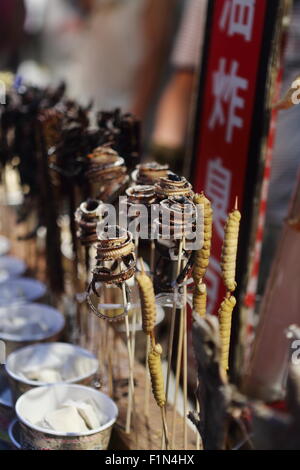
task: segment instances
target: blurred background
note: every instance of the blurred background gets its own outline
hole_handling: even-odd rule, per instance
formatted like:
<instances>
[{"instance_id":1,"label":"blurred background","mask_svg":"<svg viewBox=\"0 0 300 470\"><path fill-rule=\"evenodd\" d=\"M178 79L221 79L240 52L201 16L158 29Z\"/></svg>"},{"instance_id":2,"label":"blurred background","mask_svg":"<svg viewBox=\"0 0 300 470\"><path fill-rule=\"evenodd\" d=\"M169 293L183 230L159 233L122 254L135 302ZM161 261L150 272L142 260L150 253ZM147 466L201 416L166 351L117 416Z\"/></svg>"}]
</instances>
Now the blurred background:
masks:
<instances>
[{"instance_id":1,"label":"blurred background","mask_svg":"<svg viewBox=\"0 0 300 470\"><path fill-rule=\"evenodd\" d=\"M64 81L67 86L67 94L84 105L93 103L93 110L111 110L119 106L124 112L131 112L143 121L143 157L169 163L174 170L181 174L185 166L185 152L198 67L201 62L201 53L205 27L207 0L0 0L0 70L10 70L32 85L43 86L54 85ZM279 116L277 135L273 159L262 268L259 290L262 294L296 180L299 158L299 133L295 132L300 114L300 109L297 105L293 110ZM288 88L300 69L299 45L300 41L300 1L295 0L284 64L284 89Z\"/></svg>"},{"instance_id":2,"label":"blurred background","mask_svg":"<svg viewBox=\"0 0 300 470\"><path fill-rule=\"evenodd\" d=\"M153 128L159 99L172 75L172 55L186 3L178 0L81 0L0 0L0 68L5 70L9 69L21 76L28 82L40 86L52 85L61 81L66 81L68 95L83 104L93 103L95 109L108 110L119 107L126 111L130 111L144 120L144 130L146 137L150 136Z\"/></svg>"}]
</instances>

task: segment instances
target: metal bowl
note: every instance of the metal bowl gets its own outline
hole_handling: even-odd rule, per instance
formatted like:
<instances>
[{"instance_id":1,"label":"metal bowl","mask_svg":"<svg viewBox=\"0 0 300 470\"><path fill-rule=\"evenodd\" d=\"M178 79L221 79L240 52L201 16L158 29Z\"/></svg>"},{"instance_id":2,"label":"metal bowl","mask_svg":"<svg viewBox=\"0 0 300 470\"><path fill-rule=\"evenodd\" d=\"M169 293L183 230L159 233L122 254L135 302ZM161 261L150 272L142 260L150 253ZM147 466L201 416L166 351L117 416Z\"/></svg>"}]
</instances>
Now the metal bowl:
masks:
<instances>
[{"instance_id":1,"label":"metal bowl","mask_svg":"<svg viewBox=\"0 0 300 470\"><path fill-rule=\"evenodd\" d=\"M15 416L12 396L9 387L8 378L6 373L2 366L0 366L0 439L6 442L9 442L8 431L9 424Z\"/></svg>"},{"instance_id":2,"label":"metal bowl","mask_svg":"<svg viewBox=\"0 0 300 470\"><path fill-rule=\"evenodd\" d=\"M4 282L0 283L0 306L1 308L14 305L18 305L39 300L45 296L47 289L45 285L39 281L29 278L18 278L14 279L10 279Z\"/></svg>"},{"instance_id":3,"label":"metal bowl","mask_svg":"<svg viewBox=\"0 0 300 470\"><path fill-rule=\"evenodd\" d=\"M27 268L25 262L22 260L18 258L11 256L1 256L0 259L0 282L5 282L10 279L18 277L22 275L23 275Z\"/></svg>"},{"instance_id":4,"label":"metal bowl","mask_svg":"<svg viewBox=\"0 0 300 470\"><path fill-rule=\"evenodd\" d=\"M67 378L62 383L75 383L85 385L91 385L99 366L99 362L94 355L85 349L71 344L55 342L56 343L38 344L29 346L16 350L8 356L5 367L8 374L14 401L15 401L25 392L39 386L49 385L49 383L32 380L30 380L21 372L33 368L38 368L41 370L47 368L62 368L64 364L69 363L73 370L64 372ZM80 370L76 369L76 364L75 362L77 358L81 358Z\"/></svg>"},{"instance_id":5,"label":"metal bowl","mask_svg":"<svg viewBox=\"0 0 300 470\"><path fill-rule=\"evenodd\" d=\"M118 412L116 404L105 394L92 388L80 385L68 384L59 384L35 388L22 395L18 400L15 407L17 416L20 422L20 442L22 449L29 450L106 450L108 447L112 429L117 418ZM61 403L67 399L80 400L85 400L89 398L92 399L99 409L107 415L107 422L99 428L80 433L63 433L43 428L34 423L39 423L45 415L45 412L56 409Z\"/></svg>"},{"instance_id":6,"label":"metal bowl","mask_svg":"<svg viewBox=\"0 0 300 470\"><path fill-rule=\"evenodd\" d=\"M47 305L32 303L27 303L25 304L8 306L0 309L0 325L1 323L1 318L5 320L13 321L14 318L20 318L24 320L24 325L27 329L29 320L32 324L43 325L42 329L37 327L35 332L31 333L20 327L19 331L16 332L0 329L0 340L5 341L6 351L6 356L15 350L35 343L57 341L65 325L65 320L63 315L57 310Z\"/></svg>"},{"instance_id":7,"label":"metal bowl","mask_svg":"<svg viewBox=\"0 0 300 470\"><path fill-rule=\"evenodd\" d=\"M20 442L20 424L18 420L16 419L14 419L9 425L8 429L8 433L12 448L14 449L12 450L21 450L22 448Z\"/></svg>"}]
</instances>

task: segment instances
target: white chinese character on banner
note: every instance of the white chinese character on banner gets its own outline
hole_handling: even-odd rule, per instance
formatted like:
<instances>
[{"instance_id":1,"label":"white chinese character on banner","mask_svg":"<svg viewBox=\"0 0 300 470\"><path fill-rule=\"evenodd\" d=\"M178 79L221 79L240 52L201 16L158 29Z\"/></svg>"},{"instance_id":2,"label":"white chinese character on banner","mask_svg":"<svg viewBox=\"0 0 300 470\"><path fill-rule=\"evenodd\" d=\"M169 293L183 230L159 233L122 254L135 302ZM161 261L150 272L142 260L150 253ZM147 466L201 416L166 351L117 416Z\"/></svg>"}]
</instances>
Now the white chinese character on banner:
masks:
<instances>
[{"instance_id":1,"label":"white chinese character on banner","mask_svg":"<svg viewBox=\"0 0 300 470\"><path fill-rule=\"evenodd\" d=\"M216 310L219 290L220 284L220 266L218 261L211 255L209 266L206 275L206 279L208 295L207 300L207 313L214 314Z\"/></svg>"},{"instance_id":2,"label":"white chinese character on banner","mask_svg":"<svg viewBox=\"0 0 300 470\"><path fill-rule=\"evenodd\" d=\"M211 200L214 212L214 226L219 237L223 240L224 234L224 226L226 221L231 189L231 182L232 176L230 171L223 166L220 158L216 158L216 159L209 161L205 187L205 192L208 198Z\"/></svg>"},{"instance_id":3,"label":"white chinese character on banner","mask_svg":"<svg viewBox=\"0 0 300 470\"><path fill-rule=\"evenodd\" d=\"M227 29L229 37L237 34L244 36L245 40L249 42L252 38L253 26L254 20L255 4L255 0L225 0L224 6L222 14L219 25L222 30Z\"/></svg>"},{"instance_id":4,"label":"white chinese character on banner","mask_svg":"<svg viewBox=\"0 0 300 470\"><path fill-rule=\"evenodd\" d=\"M239 65L237 61L232 61L229 73L226 73L226 58L221 58L219 62L219 70L213 73L213 95L215 99L213 110L208 125L210 129L214 129L217 124L224 126L226 122L225 116L225 112L223 107L223 103L229 104L228 111L226 131L226 142L231 143L233 138L233 134L234 128L243 128L243 119L236 114L236 111L244 108L245 100L238 95L239 90L247 90L248 86L248 80L238 76L237 74Z\"/></svg>"}]
</instances>

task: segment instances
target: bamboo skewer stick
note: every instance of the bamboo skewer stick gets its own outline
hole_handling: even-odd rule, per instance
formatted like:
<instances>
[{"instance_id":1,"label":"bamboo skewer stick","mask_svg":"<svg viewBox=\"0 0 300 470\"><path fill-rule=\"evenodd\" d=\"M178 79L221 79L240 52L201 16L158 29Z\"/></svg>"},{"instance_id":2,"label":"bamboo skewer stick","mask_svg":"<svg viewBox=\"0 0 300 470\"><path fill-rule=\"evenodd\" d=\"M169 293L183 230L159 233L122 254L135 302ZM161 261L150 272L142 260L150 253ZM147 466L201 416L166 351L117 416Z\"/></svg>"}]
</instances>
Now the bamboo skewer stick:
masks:
<instances>
[{"instance_id":1,"label":"bamboo skewer stick","mask_svg":"<svg viewBox=\"0 0 300 470\"><path fill-rule=\"evenodd\" d=\"M177 361L176 366L175 389L173 408L172 423L172 429L171 433L172 437L171 443L171 447L174 448L175 443L176 431L177 406L178 393L179 389L180 373L182 361L182 354L184 326L183 309L181 311L180 318L179 335L178 344Z\"/></svg>"},{"instance_id":2,"label":"bamboo skewer stick","mask_svg":"<svg viewBox=\"0 0 300 470\"><path fill-rule=\"evenodd\" d=\"M148 361L148 357L150 350L150 336L147 336L146 341L146 358L145 363L146 361L145 368L145 397L144 404L145 416L148 420L149 416L150 394L150 379Z\"/></svg>"},{"instance_id":3,"label":"bamboo skewer stick","mask_svg":"<svg viewBox=\"0 0 300 470\"><path fill-rule=\"evenodd\" d=\"M187 404L188 406L187 399L187 297L187 289L185 284L184 289L184 293L183 297L184 301L183 312L184 317L183 320L183 385L184 405L183 409L184 411L184 449L187 450Z\"/></svg>"},{"instance_id":4,"label":"bamboo skewer stick","mask_svg":"<svg viewBox=\"0 0 300 470\"><path fill-rule=\"evenodd\" d=\"M170 450L170 446L168 434L167 420L166 417L166 408L164 407L162 408L161 409L162 421L163 425L163 429L162 438L163 436L161 450L167 449L165 450Z\"/></svg>"},{"instance_id":5,"label":"bamboo skewer stick","mask_svg":"<svg viewBox=\"0 0 300 470\"><path fill-rule=\"evenodd\" d=\"M226 288L226 296L221 305L219 311L220 332L222 348L221 360L221 364L224 370L227 372L229 367L229 358L231 333L232 313L236 304L236 300L233 294L236 289L237 284L235 279L236 271L236 264L239 230L241 215L238 209L238 198L236 198L235 203L234 210L228 215L225 227L225 235L222 250L222 260L221 265L223 281Z\"/></svg>"},{"instance_id":6,"label":"bamboo skewer stick","mask_svg":"<svg viewBox=\"0 0 300 470\"><path fill-rule=\"evenodd\" d=\"M164 449L166 445L169 449L169 441L166 423L166 415L165 411L166 401L164 381L161 362L162 348L158 343L157 345L154 331L155 325L156 314L155 297L152 280L146 274L142 258L141 261L141 273L137 275L137 282L138 282L141 299L142 309L142 320L143 330L149 339L150 349L147 357L152 386L153 394L157 404L161 409L165 409L162 412L162 435L161 448Z\"/></svg>"},{"instance_id":7,"label":"bamboo skewer stick","mask_svg":"<svg viewBox=\"0 0 300 470\"><path fill-rule=\"evenodd\" d=\"M127 434L129 434L131 429L131 418L132 410L134 399L134 382L133 369L134 365L133 362L133 358L130 339L130 332L128 316L127 314L125 317L126 340L127 346L128 357L129 367L129 383L128 404L126 420L126 425L125 429ZM127 298L125 286L125 283L122 283L122 287L123 301L125 307L127 304Z\"/></svg>"},{"instance_id":8,"label":"bamboo skewer stick","mask_svg":"<svg viewBox=\"0 0 300 470\"><path fill-rule=\"evenodd\" d=\"M150 350L150 338L151 337L147 336L146 343L145 367L145 399L144 404L145 416L148 420L149 417L150 393L150 388L151 384L150 379L148 361L148 357ZM150 253L150 273L153 278L154 271L155 257L155 245L153 240L151 240ZM144 265L142 258L141 259L141 266L143 274L145 272Z\"/></svg>"},{"instance_id":9,"label":"bamboo skewer stick","mask_svg":"<svg viewBox=\"0 0 300 470\"><path fill-rule=\"evenodd\" d=\"M171 373L172 357L174 338L175 328L175 323L177 306L176 291L176 287L174 292L171 322L169 339L168 348L168 362L167 369L166 392L166 401L168 404L169 389L170 377ZM181 268L182 254L183 244L183 240L180 240L179 244L177 264L176 271L176 277L178 277Z\"/></svg>"},{"instance_id":10,"label":"bamboo skewer stick","mask_svg":"<svg viewBox=\"0 0 300 470\"><path fill-rule=\"evenodd\" d=\"M151 240L150 251L150 272L152 276L154 275L155 257L155 244L153 240Z\"/></svg>"},{"instance_id":11,"label":"bamboo skewer stick","mask_svg":"<svg viewBox=\"0 0 300 470\"><path fill-rule=\"evenodd\" d=\"M200 434L196 428L196 450L200 450ZM200 405L198 400L196 396L196 409L198 417L200 413ZM197 385L198 387L198 384Z\"/></svg>"},{"instance_id":12,"label":"bamboo skewer stick","mask_svg":"<svg viewBox=\"0 0 300 470\"><path fill-rule=\"evenodd\" d=\"M136 311L135 309L132 316L131 327L131 342L130 340L131 348L131 356L132 369L134 369L135 357L135 353L136 325ZM129 403L133 403L132 402L134 398L133 396L134 392L134 383L133 386L129 388ZM131 407L128 407L127 412L128 414L131 413L130 408ZM128 416L129 423L131 419L129 415Z\"/></svg>"},{"instance_id":13,"label":"bamboo skewer stick","mask_svg":"<svg viewBox=\"0 0 300 470\"><path fill-rule=\"evenodd\" d=\"M137 318L136 309L133 309L133 312L131 322L130 338L131 360L132 374L133 372L135 360L135 354L136 332L136 324ZM129 388L129 404L133 403L134 397L134 379L133 382L133 386ZM135 251L136 259L138 259L139 242L139 238L138 235L135 239ZM132 417L128 415L130 414L131 416L131 406L129 406L127 410L127 418L130 424L131 418ZM125 295L126 297L126 293L125 291ZM124 288L123 291L124 293Z\"/></svg>"},{"instance_id":14,"label":"bamboo skewer stick","mask_svg":"<svg viewBox=\"0 0 300 470\"><path fill-rule=\"evenodd\" d=\"M109 348L108 353L108 385L109 393L110 397L113 397L114 393L114 389L113 386L114 385L113 378L113 361L111 348Z\"/></svg>"}]
</instances>

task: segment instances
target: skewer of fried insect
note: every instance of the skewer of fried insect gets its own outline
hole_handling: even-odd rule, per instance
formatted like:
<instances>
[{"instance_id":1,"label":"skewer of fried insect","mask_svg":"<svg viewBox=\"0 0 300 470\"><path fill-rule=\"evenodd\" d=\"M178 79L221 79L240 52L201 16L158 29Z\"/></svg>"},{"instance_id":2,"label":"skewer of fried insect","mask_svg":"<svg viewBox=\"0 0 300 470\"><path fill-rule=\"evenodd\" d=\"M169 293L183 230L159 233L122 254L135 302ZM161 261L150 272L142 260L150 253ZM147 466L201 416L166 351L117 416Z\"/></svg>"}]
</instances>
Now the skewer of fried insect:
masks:
<instances>
[{"instance_id":1,"label":"skewer of fried insect","mask_svg":"<svg viewBox=\"0 0 300 470\"><path fill-rule=\"evenodd\" d=\"M185 285L183 286L182 305L180 312L179 325L178 347L176 361L175 384L175 389L173 406L172 425L172 434L171 447L174 448L175 444L177 417L177 405L179 389L180 375L182 369L183 371L183 409L184 431L184 449L187 449L187 321L187 311L186 307L187 303L187 290ZM185 248L185 240L183 237L182 244L183 248Z\"/></svg>"},{"instance_id":2,"label":"skewer of fried insect","mask_svg":"<svg viewBox=\"0 0 300 470\"><path fill-rule=\"evenodd\" d=\"M175 329L176 312L177 308L177 303L176 288L174 292L173 304L171 316L170 337L169 335L168 354L167 374L166 389L166 397L168 403L169 393L169 389L171 372L172 358ZM176 279L180 273L182 261L183 251L183 240L180 240L179 243L177 260L176 269Z\"/></svg>"},{"instance_id":3,"label":"skewer of fried insect","mask_svg":"<svg viewBox=\"0 0 300 470\"><path fill-rule=\"evenodd\" d=\"M222 251L221 267L223 280L227 291L226 296L221 305L218 313L219 315L220 328L221 344L222 348L221 353L221 365L225 372L227 372L229 367L229 358L230 346L231 332L232 316L233 310L236 304L236 299L233 294L236 289L237 285L235 278L236 272L236 265L239 231L241 216L241 214L238 209L238 199L236 198L234 210L229 213L225 226L225 234Z\"/></svg>"},{"instance_id":4,"label":"skewer of fried insect","mask_svg":"<svg viewBox=\"0 0 300 470\"><path fill-rule=\"evenodd\" d=\"M145 334L150 338L151 348L148 357L148 364L151 380L152 390L156 403L161 408L162 424L162 448L170 449L166 417L166 397L164 387L164 383L161 360L162 348L160 344L156 343L155 334L154 330L156 321L156 314L155 295L152 280L146 273L142 259L140 257L141 272L136 274L141 300L142 318L142 327Z\"/></svg>"},{"instance_id":5,"label":"skewer of fried insect","mask_svg":"<svg viewBox=\"0 0 300 470\"><path fill-rule=\"evenodd\" d=\"M148 420L149 416L150 394L150 384L151 386L149 371L148 360L149 352L150 354L151 342L150 335L147 335L146 342L146 358L145 371L146 375L145 378L145 397L144 404L145 416ZM155 247L154 242L155 241L151 240L150 251L150 272L153 278L155 259Z\"/></svg>"},{"instance_id":6,"label":"skewer of fried insect","mask_svg":"<svg viewBox=\"0 0 300 470\"><path fill-rule=\"evenodd\" d=\"M134 390L134 366L132 349L130 339L130 332L128 316L131 306L129 295L130 295L130 290L126 281L134 277L136 266L134 252L133 238L131 233L117 226L108 226L106 231L101 232L98 236L98 242L96 248L97 252L96 259L96 265L93 270L92 280L87 289L87 301L92 311L99 317L110 321L125 320L125 326L129 368L129 381L128 408L126 420L126 433L130 433L132 409L135 415ZM104 312L95 305L91 298L91 291L99 298L98 283L101 285L110 284L120 287L122 292L124 311L116 315L112 315L108 310ZM112 235L110 237L108 231L111 230Z\"/></svg>"},{"instance_id":7,"label":"skewer of fried insect","mask_svg":"<svg viewBox=\"0 0 300 470\"><path fill-rule=\"evenodd\" d=\"M202 317L205 317L207 304L207 291L206 284L202 281L208 268L211 248L213 217L213 210L210 201L205 197L204 193L194 195L194 202L197 208L200 208L200 215L198 211L199 218L203 220L203 224L201 224L199 220L199 230L202 230L203 236L203 245L195 254L195 259L192 276L194 281L193 304L193 312ZM196 449L200 450L200 435L197 429L196 434ZM196 400L196 410L199 415L200 412L200 408L198 400Z\"/></svg>"},{"instance_id":8,"label":"skewer of fried insect","mask_svg":"<svg viewBox=\"0 0 300 470\"><path fill-rule=\"evenodd\" d=\"M200 224L198 230L203 230L203 245L201 249L196 252L193 271L193 275L195 286L193 300L193 307L201 316L205 316L206 306L206 287L203 282L203 278L207 269L209 261L211 243L212 227L212 210L210 202L203 194L195 195L193 201L197 208L200 207L203 213L203 225ZM186 355L186 351L187 347L186 342L186 337L187 333L186 328L186 311L182 312L180 320L179 337L179 345L176 368L175 391L174 407L173 411L172 428L172 445L174 445L176 436L176 409L179 386L182 355L182 348L184 355L184 367L187 360ZM187 382L186 374L184 374L183 386L184 392L184 413L186 416L187 390L186 392ZM184 446L186 449L187 443L187 423L185 419L184 436ZM201 444L197 442L198 448ZM186 287L184 292L186 295Z\"/></svg>"},{"instance_id":9,"label":"skewer of fried insect","mask_svg":"<svg viewBox=\"0 0 300 470\"><path fill-rule=\"evenodd\" d=\"M133 407L135 406L135 399L134 392L135 394L134 377L134 353L132 344L130 336L130 330L128 316L127 314L125 318L126 342L127 348L129 367L129 383L128 402L126 420L126 425L125 430L128 435L131 429L131 419ZM127 293L126 292L125 283L122 283L122 291L123 301L124 305L128 305Z\"/></svg>"},{"instance_id":10,"label":"skewer of fried insect","mask_svg":"<svg viewBox=\"0 0 300 470\"><path fill-rule=\"evenodd\" d=\"M134 242L135 244L135 250L136 260L138 258L140 231L141 231L140 223L138 218L140 214L140 205L143 204L149 209L156 199L153 185L135 185L130 187L126 191L127 198L127 203L130 212L132 208L133 210L130 216L133 223L136 218L137 223L134 230L135 236ZM146 348L145 387L145 404L144 409L146 417L149 417L150 382L148 367L148 355L150 351L150 337L147 336ZM131 341L133 356L133 361L135 356L135 340L136 332L137 310L138 309L134 308L132 318ZM154 242L151 237L150 254L150 272L154 273L154 265L155 249Z\"/></svg>"},{"instance_id":11,"label":"skewer of fried insect","mask_svg":"<svg viewBox=\"0 0 300 470\"><path fill-rule=\"evenodd\" d=\"M97 241L97 225L101 218L101 214L100 210L102 202L98 200L89 198L81 203L74 214L75 222L77 229L76 235L81 245L78 250L78 273L76 282L77 286L77 293L81 292L88 285L90 272L90 260L91 252ZM84 308L82 311L81 303L77 302L79 337L82 339L89 336L90 331L94 329L88 326L93 319L86 318ZM102 357L104 357L107 350L105 347L102 353Z\"/></svg>"},{"instance_id":12,"label":"skewer of fried insect","mask_svg":"<svg viewBox=\"0 0 300 470\"><path fill-rule=\"evenodd\" d=\"M127 342L130 346L131 354L131 369L133 374L134 365L135 361L136 337L136 333L137 311L135 306L132 312L131 325L130 329L128 315L125 319L125 322L127 322L126 328ZM135 389L133 377L132 378L132 383L129 389L129 395L127 411L126 426L129 433L131 424L132 406L133 405ZM136 260L138 255L139 240L138 236L134 239L135 249ZM126 297L126 292L123 285L122 287L123 297L125 303Z\"/></svg>"}]
</instances>

